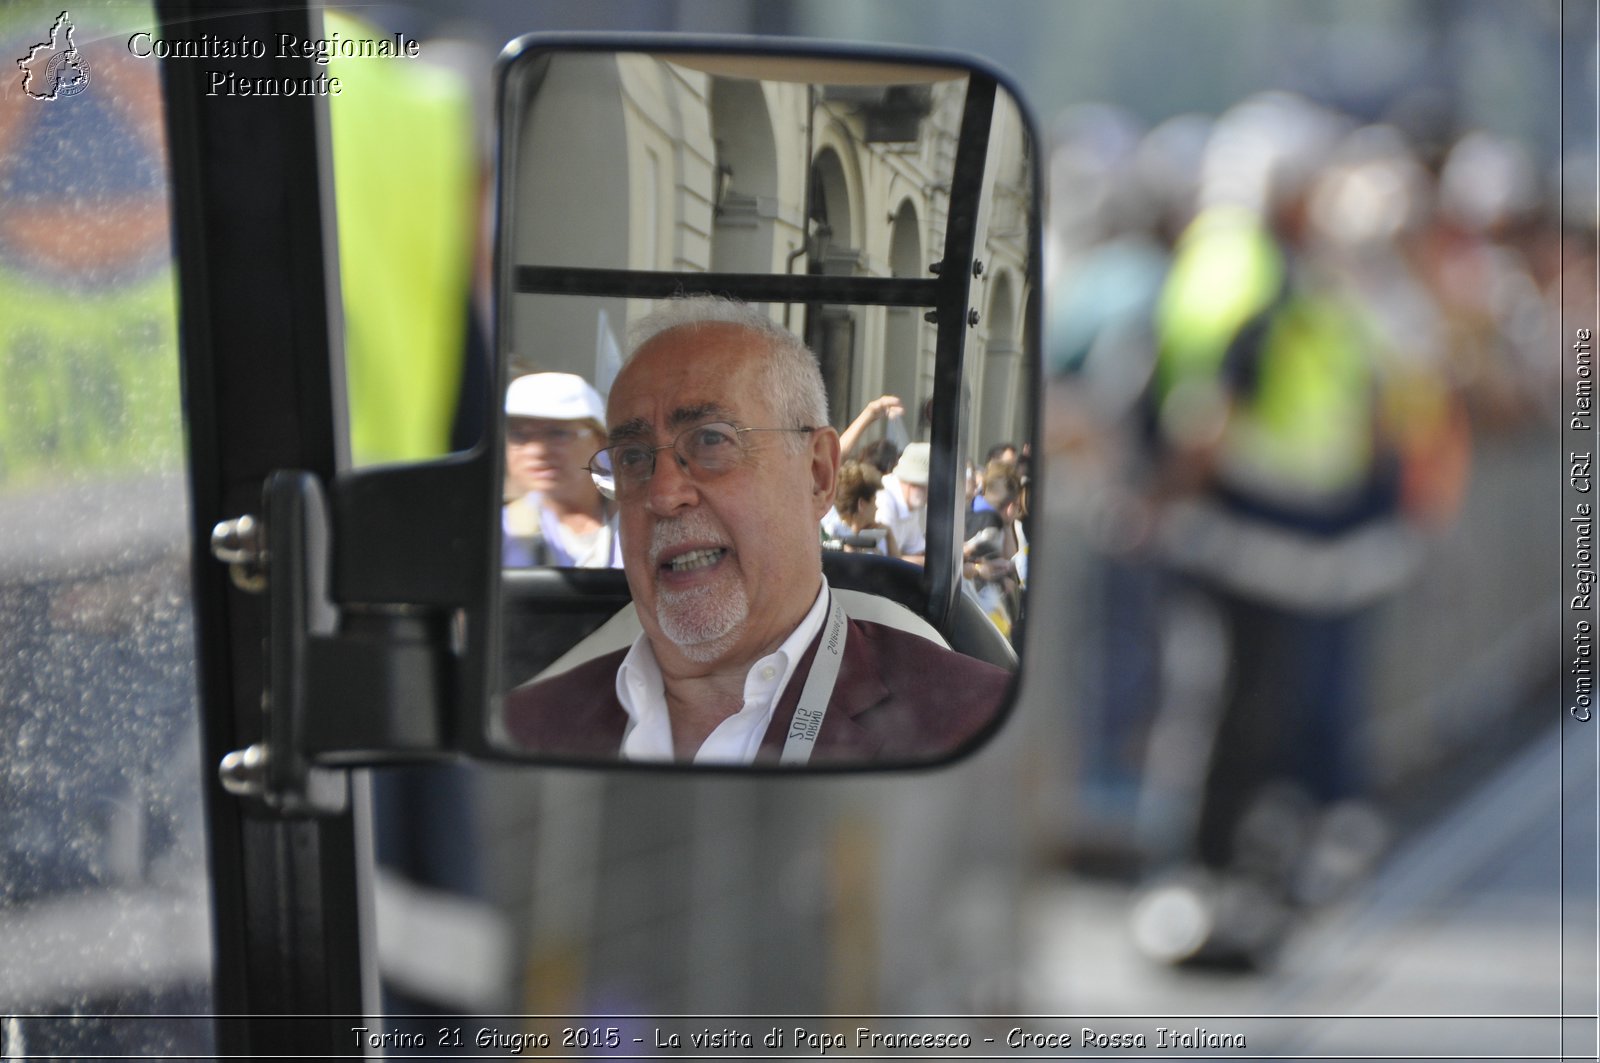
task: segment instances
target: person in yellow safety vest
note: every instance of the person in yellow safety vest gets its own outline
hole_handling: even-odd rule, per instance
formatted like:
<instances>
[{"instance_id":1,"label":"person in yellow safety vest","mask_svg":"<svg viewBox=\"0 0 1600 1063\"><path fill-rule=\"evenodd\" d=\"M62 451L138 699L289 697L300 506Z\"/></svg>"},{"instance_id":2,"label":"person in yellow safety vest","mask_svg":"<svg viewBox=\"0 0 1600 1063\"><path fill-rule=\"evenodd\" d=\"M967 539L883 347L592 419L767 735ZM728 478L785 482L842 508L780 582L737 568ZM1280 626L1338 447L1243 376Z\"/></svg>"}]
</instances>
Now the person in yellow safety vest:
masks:
<instances>
[{"instance_id":1,"label":"person in yellow safety vest","mask_svg":"<svg viewBox=\"0 0 1600 1063\"><path fill-rule=\"evenodd\" d=\"M1135 907L1134 933L1160 959L1252 962L1287 928L1287 911L1302 900L1307 854L1333 811L1359 805L1363 759L1355 741L1360 714L1362 610L1397 585L1383 550L1369 550L1399 512L1394 462L1381 428L1379 346L1360 309L1325 282L1300 244L1306 186L1251 207L1218 203L1199 214L1181 240L1156 312L1158 351L1152 398L1161 443L1176 471L1159 535L1165 558L1221 616L1227 635L1227 665L1190 854L1200 883L1189 906L1211 907L1210 929L1169 950L1150 928L1164 925L1161 886ZM1229 897L1243 887L1262 900L1240 926L1228 923ZM1268 821L1283 829L1251 832Z\"/></svg>"}]
</instances>

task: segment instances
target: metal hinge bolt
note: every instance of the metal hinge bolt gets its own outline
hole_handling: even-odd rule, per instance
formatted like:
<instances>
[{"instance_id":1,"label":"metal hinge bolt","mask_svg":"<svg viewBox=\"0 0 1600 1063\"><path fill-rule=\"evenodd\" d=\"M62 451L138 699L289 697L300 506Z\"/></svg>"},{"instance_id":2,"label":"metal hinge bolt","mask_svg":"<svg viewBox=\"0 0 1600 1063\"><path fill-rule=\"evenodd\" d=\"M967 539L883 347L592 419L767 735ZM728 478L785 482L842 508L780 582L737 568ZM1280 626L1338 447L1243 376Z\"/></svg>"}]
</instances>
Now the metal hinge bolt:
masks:
<instances>
[{"instance_id":1,"label":"metal hinge bolt","mask_svg":"<svg viewBox=\"0 0 1600 1063\"><path fill-rule=\"evenodd\" d=\"M218 775L222 786L229 794L240 797L259 797L266 792L268 751L264 744L254 744L243 749L227 753L219 763Z\"/></svg>"},{"instance_id":2,"label":"metal hinge bolt","mask_svg":"<svg viewBox=\"0 0 1600 1063\"><path fill-rule=\"evenodd\" d=\"M214 527L211 538L211 552L216 559L228 565L232 582L241 590L252 593L260 593L266 589L265 569L267 556L263 523L254 516L248 514L220 522Z\"/></svg>"}]
</instances>

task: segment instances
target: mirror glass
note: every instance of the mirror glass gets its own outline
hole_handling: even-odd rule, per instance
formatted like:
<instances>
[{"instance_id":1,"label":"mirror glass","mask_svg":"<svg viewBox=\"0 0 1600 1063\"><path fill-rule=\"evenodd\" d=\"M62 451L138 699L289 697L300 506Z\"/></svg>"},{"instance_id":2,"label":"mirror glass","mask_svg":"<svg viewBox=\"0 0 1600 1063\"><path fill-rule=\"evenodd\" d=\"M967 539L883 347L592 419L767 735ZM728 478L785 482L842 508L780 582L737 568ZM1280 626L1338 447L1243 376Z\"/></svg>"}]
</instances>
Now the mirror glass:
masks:
<instances>
[{"instance_id":1,"label":"mirror glass","mask_svg":"<svg viewBox=\"0 0 1600 1063\"><path fill-rule=\"evenodd\" d=\"M1037 215L1034 140L1018 101L983 71L859 57L513 49L502 63L496 281L501 447L500 693L485 724L491 746L510 755L592 762L798 768L927 765L971 749L996 728L1010 699L1026 610L1029 463L1036 408Z\"/></svg>"}]
</instances>

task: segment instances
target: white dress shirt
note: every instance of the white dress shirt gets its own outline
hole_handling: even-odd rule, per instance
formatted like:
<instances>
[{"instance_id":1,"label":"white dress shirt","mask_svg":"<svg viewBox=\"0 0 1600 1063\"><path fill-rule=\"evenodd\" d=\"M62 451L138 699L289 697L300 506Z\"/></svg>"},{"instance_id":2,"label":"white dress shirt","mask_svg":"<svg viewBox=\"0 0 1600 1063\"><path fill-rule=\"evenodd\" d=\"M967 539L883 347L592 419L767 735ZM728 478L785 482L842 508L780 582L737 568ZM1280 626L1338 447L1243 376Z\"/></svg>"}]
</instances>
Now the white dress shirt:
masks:
<instances>
[{"instance_id":1,"label":"white dress shirt","mask_svg":"<svg viewBox=\"0 0 1600 1063\"><path fill-rule=\"evenodd\" d=\"M742 709L723 720L705 740L692 761L702 764L750 764L755 758L779 700L800 659L822 627L828 608L829 590L825 579L808 613L776 650L754 662L745 677ZM617 671L616 694L629 719L619 753L623 759L635 761L674 761L675 757L663 677L647 636L639 635Z\"/></svg>"}]
</instances>

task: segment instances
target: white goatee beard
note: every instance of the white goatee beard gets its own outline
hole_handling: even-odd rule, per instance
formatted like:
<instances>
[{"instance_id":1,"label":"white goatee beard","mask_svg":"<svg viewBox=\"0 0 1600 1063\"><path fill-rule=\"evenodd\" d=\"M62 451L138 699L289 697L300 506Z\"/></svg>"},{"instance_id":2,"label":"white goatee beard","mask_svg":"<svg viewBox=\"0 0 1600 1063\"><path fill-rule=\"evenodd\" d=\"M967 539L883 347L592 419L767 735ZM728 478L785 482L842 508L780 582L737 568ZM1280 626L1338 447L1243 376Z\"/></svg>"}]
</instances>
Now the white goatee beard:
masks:
<instances>
[{"instance_id":1,"label":"white goatee beard","mask_svg":"<svg viewBox=\"0 0 1600 1063\"><path fill-rule=\"evenodd\" d=\"M729 578L684 590L673 590L657 587L655 614L660 630L686 659L697 663L707 663L721 657L737 638L749 614L749 602L743 584L729 572ZM724 542L725 536L713 520L701 510L695 509L681 518L657 523L653 529L649 555L652 571L658 567L660 555L667 549L686 542Z\"/></svg>"}]
</instances>

